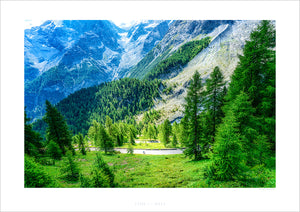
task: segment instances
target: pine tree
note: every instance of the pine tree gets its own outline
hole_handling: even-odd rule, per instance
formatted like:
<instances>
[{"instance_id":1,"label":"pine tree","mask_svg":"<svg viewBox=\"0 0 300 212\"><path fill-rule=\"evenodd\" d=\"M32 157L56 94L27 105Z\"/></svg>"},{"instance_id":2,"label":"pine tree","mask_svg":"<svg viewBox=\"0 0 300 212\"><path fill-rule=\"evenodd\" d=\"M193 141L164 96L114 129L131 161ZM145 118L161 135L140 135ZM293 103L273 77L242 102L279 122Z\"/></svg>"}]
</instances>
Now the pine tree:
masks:
<instances>
[{"instance_id":1,"label":"pine tree","mask_svg":"<svg viewBox=\"0 0 300 212\"><path fill-rule=\"evenodd\" d=\"M202 84L200 74L196 71L192 78L190 85L187 92L187 96L184 101L186 101L184 115L185 113L185 122L188 136L186 136L186 140L183 142L186 148L184 152L187 156L193 156L194 160L198 160L202 158L200 146L203 142L201 131L201 126L199 114L201 109L204 105L204 95L202 89Z\"/></svg>"},{"instance_id":2,"label":"pine tree","mask_svg":"<svg viewBox=\"0 0 300 212\"><path fill-rule=\"evenodd\" d=\"M82 154L82 155L86 155L86 151L85 142L83 135L80 133L79 134L75 136L76 144L77 142L78 146L79 149Z\"/></svg>"},{"instance_id":3,"label":"pine tree","mask_svg":"<svg viewBox=\"0 0 300 212\"><path fill-rule=\"evenodd\" d=\"M31 120L27 117L26 111L24 111L24 135L25 147L24 149L26 154L33 156L36 156L40 154L40 148L43 146L41 142L40 142L42 139L39 133L35 132L32 128L32 125L27 123Z\"/></svg>"},{"instance_id":4,"label":"pine tree","mask_svg":"<svg viewBox=\"0 0 300 212\"><path fill-rule=\"evenodd\" d=\"M165 147L170 143L170 136L172 132L172 126L169 120L167 118L163 123L161 128L162 132L162 141Z\"/></svg>"},{"instance_id":5,"label":"pine tree","mask_svg":"<svg viewBox=\"0 0 300 212\"><path fill-rule=\"evenodd\" d=\"M100 124L95 120L92 121L92 127L91 125L88 131L88 137L91 138L94 143L95 146L99 146L100 144L99 136Z\"/></svg>"},{"instance_id":6,"label":"pine tree","mask_svg":"<svg viewBox=\"0 0 300 212\"><path fill-rule=\"evenodd\" d=\"M102 173L101 175L105 176L107 182L104 183L105 184L107 183L108 185L108 187L114 187L114 175L112 171L110 169L108 165L104 160L100 154L101 153L97 153L96 156L96 158L94 164L94 172L98 173L96 174ZM97 179L95 180L96 186L97 187L102 187L101 184L101 180ZM102 186L105 187L107 186Z\"/></svg>"},{"instance_id":7,"label":"pine tree","mask_svg":"<svg viewBox=\"0 0 300 212\"><path fill-rule=\"evenodd\" d=\"M148 136L147 137L151 140L155 138L155 133L156 135L155 130L155 129L153 125L154 124L150 124L149 122L148 126L148 130L147 134Z\"/></svg>"},{"instance_id":8,"label":"pine tree","mask_svg":"<svg viewBox=\"0 0 300 212\"><path fill-rule=\"evenodd\" d=\"M77 163L75 162L71 152L69 151L65 154L67 155L67 159L64 166L61 170L62 173L65 174L65 178L70 181L77 181L79 178L79 168Z\"/></svg>"},{"instance_id":9,"label":"pine tree","mask_svg":"<svg viewBox=\"0 0 300 212\"><path fill-rule=\"evenodd\" d=\"M63 154L65 155L66 151L66 147L67 148L72 151L73 155L75 152L72 146L72 138L67 124L64 118L60 112L53 106L51 104L49 101L46 101L46 113L44 119L47 124L48 124L46 138L48 142L53 141L58 144Z\"/></svg>"},{"instance_id":10,"label":"pine tree","mask_svg":"<svg viewBox=\"0 0 300 212\"><path fill-rule=\"evenodd\" d=\"M188 139L188 129L189 131L188 126L187 118L185 115L181 120L179 126L178 138L181 145L182 146L184 146L186 140L187 141Z\"/></svg>"},{"instance_id":11,"label":"pine tree","mask_svg":"<svg viewBox=\"0 0 300 212\"><path fill-rule=\"evenodd\" d=\"M55 160L59 160L61 159L63 154L62 155L62 151L57 143L51 140L50 140L47 146L46 147L46 151L49 156L53 159Z\"/></svg>"},{"instance_id":12,"label":"pine tree","mask_svg":"<svg viewBox=\"0 0 300 212\"><path fill-rule=\"evenodd\" d=\"M128 135L129 141L131 145L135 145L135 140L137 135L137 131L135 127L132 125L128 125Z\"/></svg>"},{"instance_id":13,"label":"pine tree","mask_svg":"<svg viewBox=\"0 0 300 212\"><path fill-rule=\"evenodd\" d=\"M233 180L241 178L245 169L244 158L244 154L241 142L241 135L239 134L238 125L239 125L233 113L233 111L229 110L226 115L222 123L218 129L216 136L216 140L213 149L213 154L211 158L212 163L207 167L206 175L211 178L219 180Z\"/></svg>"},{"instance_id":14,"label":"pine tree","mask_svg":"<svg viewBox=\"0 0 300 212\"><path fill-rule=\"evenodd\" d=\"M113 187L115 186L114 179L114 175L113 173L108 166L108 165L103 159L99 152L98 154L97 152L96 157L96 158L92 167L92 171L91 172L88 176L80 175L80 186L84 188L108 188Z\"/></svg>"},{"instance_id":15,"label":"pine tree","mask_svg":"<svg viewBox=\"0 0 300 212\"><path fill-rule=\"evenodd\" d=\"M268 138L269 142L273 146L273 150L275 150L275 107L276 103L275 98L275 65L276 61L275 56L275 30L270 21L263 20L257 28L257 29L252 32L250 36L250 40L246 42L243 53L243 56L240 56L240 61L233 74L226 98L227 102L233 101L242 90L249 96L253 108L256 108L254 116L260 117L261 122L256 124L261 127L260 132L261 134L265 134Z\"/></svg>"},{"instance_id":16,"label":"pine tree","mask_svg":"<svg viewBox=\"0 0 300 212\"><path fill-rule=\"evenodd\" d=\"M178 143L177 137L175 133L173 133L172 143L172 147L176 147Z\"/></svg>"},{"instance_id":17,"label":"pine tree","mask_svg":"<svg viewBox=\"0 0 300 212\"><path fill-rule=\"evenodd\" d=\"M105 153L106 155L108 151L112 151L114 147L114 144L111 138L102 124L100 124L99 129L99 133L98 131L99 135L98 134L99 141L99 145L100 149L105 151Z\"/></svg>"},{"instance_id":18,"label":"pine tree","mask_svg":"<svg viewBox=\"0 0 300 212\"><path fill-rule=\"evenodd\" d=\"M211 142L215 141L214 140L215 135L217 126L220 124L222 119L224 115L222 109L222 107L224 103L224 98L226 93L226 89L224 81L224 78L222 73L218 66L216 66L210 76L211 77L206 80L206 90L205 94L206 96L205 100L206 120L206 138Z\"/></svg>"}]
</instances>

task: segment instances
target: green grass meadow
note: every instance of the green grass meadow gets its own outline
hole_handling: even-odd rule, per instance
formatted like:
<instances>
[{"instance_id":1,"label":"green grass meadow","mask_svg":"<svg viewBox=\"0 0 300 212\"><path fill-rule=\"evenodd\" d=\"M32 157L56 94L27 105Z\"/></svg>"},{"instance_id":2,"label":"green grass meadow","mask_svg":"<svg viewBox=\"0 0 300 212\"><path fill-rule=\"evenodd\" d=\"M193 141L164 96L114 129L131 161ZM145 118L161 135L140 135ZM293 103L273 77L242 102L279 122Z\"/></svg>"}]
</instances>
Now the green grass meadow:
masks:
<instances>
[{"instance_id":1,"label":"green grass meadow","mask_svg":"<svg viewBox=\"0 0 300 212\"><path fill-rule=\"evenodd\" d=\"M275 164L275 158L271 158L269 166L263 167L256 167L248 172L247 178L237 181L229 181L225 182L208 180L205 178L204 173L205 166L210 162L209 160L193 161L182 154L174 155L141 155L119 154L102 154L103 158L115 175L115 183L117 188L197 188L222 187L226 188L235 187L275 187L276 183ZM43 166L45 170L55 181L55 187L73 188L80 187L80 180L74 182L66 180L61 170L65 165L64 159L55 162L55 165L45 165ZM96 156L97 151L91 151L84 156L77 152L75 159L80 169L80 173L87 177L90 173Z\"/></svg>"}]
</instances>

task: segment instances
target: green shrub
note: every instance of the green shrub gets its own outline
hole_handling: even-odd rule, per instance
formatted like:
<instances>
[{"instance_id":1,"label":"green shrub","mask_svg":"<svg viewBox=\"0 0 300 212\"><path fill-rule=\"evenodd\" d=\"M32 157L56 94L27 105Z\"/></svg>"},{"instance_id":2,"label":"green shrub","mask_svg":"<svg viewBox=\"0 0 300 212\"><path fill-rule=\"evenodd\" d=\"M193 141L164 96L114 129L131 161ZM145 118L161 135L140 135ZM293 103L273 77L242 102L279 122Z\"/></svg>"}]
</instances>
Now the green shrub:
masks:
<instances>
[{"instance_id":1,"label":"green shrub","mask_svg":"<svg viewBox=\"0 0 300 212\"><path fill-rule=\"evenodd\" d=\"M97 152L95 161L91 172L89 176L86 176L80 175L80 186L84 188L90 187L91 188L103 188L114 187L114 175L107 164L103 159L99 152L98 154Z\"/></svg>"},{"instance_id":2,"label":"green shrub","mask_svg":"<svg viewBox=\"0 0 300 212\"><path fill-rule=\"evenodd\" d=\"M100 153L97 153L96 158L94 165L95 169L96 169L102 172L103 170L103 174L107 176L109 178L107 178L109 182L109 184L112 188L114 184L114 175L110 169L108 165L103 159L104 158L102 158Z\"/></svg>"},{"instance_id":3,"label":"green shrub","mask_svg":"<svg viewBox=\"0 0 300 212\"><path fill-rule=\"evenodd\" d=\"M85 188L89 188L94 186L92 186L92 182L91 178L87 177L83 176L85 175L80 174L79 177L80 183L80 187Z\"/></svg>"},{"instance_id":4,"label":"green shrub","mask_svg":"<svg viewBox=\"0 0 300 212\"><path fill-rule=\"evenodd\" d=\"M67 162L66 160L65 165L61 170L61 172L65 174L65 178L70 181L77 181L79 178L79 169L77 163L75 162L73 156L72 158L72 153L68 151L67 154Z\"/></svg>"},{"instance_id":5,"label":"green shrub","mask_svg":"<svg viewBox=\"0 0 300 212\"><path fill-rule=\"evenodd\" d=\"M25 156L25 167L24 186L28 188L48 187L50 187L54 186L54 182L51 178L45 171L42 166L37 163L31 158L27 156Z\"/></svg>"},{"instance_id":6,"label":"green shrub","mask_svg":"<svg viewBox=\"0 0 300 212\"><path fill-rule=\"evenodd\" d=\"M62 151L57 143L51 140L48 144L47 147L46 153L47 151L47 153L52 159L59 160L61 159L63 154L62 155Z\"/></svg>"}]
</instances>

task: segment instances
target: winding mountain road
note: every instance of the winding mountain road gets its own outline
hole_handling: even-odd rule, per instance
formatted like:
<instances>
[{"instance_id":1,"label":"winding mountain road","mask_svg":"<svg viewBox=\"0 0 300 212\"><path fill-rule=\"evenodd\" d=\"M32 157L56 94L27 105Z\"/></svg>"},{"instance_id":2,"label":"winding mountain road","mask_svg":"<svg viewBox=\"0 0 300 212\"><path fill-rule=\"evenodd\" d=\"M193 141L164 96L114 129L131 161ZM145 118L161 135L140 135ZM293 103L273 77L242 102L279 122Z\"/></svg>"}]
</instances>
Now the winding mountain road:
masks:
<instances>
[{"instance_id":1,"label":"winding mountain road","mask_svg":"<svg viewBox=\"0 0 300 212\"><path fill-rule=\"evenodd\" d=\"M182 149L178 149L174 148L175 149L133 149L133 154L137 154L154 155L163 155L178 154L182 154L183 152L183 150ZM113 150L121 152L122 154L126 154L127 153L127 149L125 148L116 148ZM98 149L94 147L93 147L89 149L92 151L96 151Z\"/></svg>"}]
</instances>

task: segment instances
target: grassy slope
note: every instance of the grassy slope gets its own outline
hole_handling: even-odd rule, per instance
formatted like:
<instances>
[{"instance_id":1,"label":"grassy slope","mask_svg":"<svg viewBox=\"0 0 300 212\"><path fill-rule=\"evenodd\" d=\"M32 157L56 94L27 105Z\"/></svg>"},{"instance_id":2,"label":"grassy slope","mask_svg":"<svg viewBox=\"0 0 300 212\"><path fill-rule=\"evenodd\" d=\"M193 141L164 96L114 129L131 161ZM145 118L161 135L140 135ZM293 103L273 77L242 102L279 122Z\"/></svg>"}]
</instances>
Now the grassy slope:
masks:
<instances>
[{"instance_id":1,"label":"grassy slope","mask_svg":"<svg viewBox=\"0 0 300 212\"><path fill-rule=\"evenodd\" d=\"M275 167L259 169L252 173L251 174L251 179L244 181L224 182L210 181L206 180L203 174L203 170L206 164L209 163L209 160L197 161L192 161L182 155L136 155L118 154L116 155L103 155L104 159L113 171L115 175L115 182L118 187L136 187L148 188L181 187L190 188L213 187L275 187ZM55 166L45 166L46 171L56 179L57 187L80 187L80 182L67 182L59 171L64 165L63 161L56 161ZM94 161L96 152L88 152L88 155L84 156L77 153L76 160L78 163L82 174L87 175L90 173L91 167Z\"/></svg>"}]
</instances>

